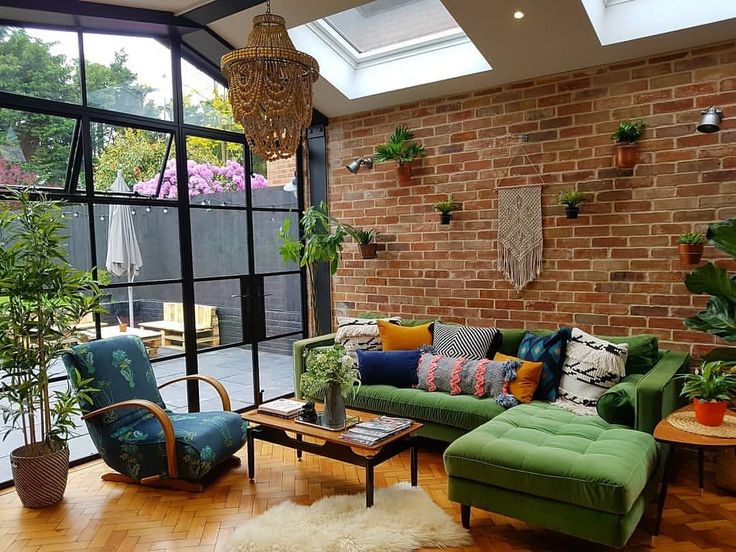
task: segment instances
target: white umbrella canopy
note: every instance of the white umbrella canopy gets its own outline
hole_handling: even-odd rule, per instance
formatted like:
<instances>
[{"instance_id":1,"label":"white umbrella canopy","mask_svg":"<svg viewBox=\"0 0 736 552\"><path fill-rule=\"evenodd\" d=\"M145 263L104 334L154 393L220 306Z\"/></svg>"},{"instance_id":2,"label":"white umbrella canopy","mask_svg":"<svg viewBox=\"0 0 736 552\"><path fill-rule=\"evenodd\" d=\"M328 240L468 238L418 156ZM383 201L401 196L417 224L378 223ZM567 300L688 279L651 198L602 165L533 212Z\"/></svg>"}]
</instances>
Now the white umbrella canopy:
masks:
<instances>
[{"instance_id":1,"label":"white umbrella canopy","mask_svg":"<svg viewBox=\"0 0 736 552\"><path fill-rule=\"evenodd\" d=\"M119 277L126 276L129 282L132 282L142 266L142 259L133 222L133 216L129 205L110 205L108 215L108 235L106 269L112 274ZM122 171L118 170L116 178L110 191L125 193L130 191L122 175ZM134 328L134 320L132 290L129 286L128 291L129 313L129 325Z\"/></svg>"}]
</instances>

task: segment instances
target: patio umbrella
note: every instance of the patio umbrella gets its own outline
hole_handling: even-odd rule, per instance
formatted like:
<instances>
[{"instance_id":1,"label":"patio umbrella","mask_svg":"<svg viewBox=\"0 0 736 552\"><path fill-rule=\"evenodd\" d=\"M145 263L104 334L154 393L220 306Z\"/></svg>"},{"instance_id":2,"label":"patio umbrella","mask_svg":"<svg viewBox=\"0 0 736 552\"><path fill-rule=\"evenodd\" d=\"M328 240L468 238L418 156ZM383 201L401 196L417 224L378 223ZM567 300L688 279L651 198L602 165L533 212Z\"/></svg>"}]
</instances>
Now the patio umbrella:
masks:
<instances>
[{"instance_id":1,"label":"patio umbrella","mask_svg":"<svg viewBox=\"0 0 736 552\"><path fill-rule=\"evenodd\" d=\"M131 207L127 205L110 205L108 216L108 237L106 267L111 274L120 277L126 276L131 283L142 266L142 259L134 227ZM110 191L121 193L131 192L122 176L122 171L118 170L116 178ZM128 286L129 320L129 325L134 328L133 300L132 289Z\"/></svg>"}]
</instances>

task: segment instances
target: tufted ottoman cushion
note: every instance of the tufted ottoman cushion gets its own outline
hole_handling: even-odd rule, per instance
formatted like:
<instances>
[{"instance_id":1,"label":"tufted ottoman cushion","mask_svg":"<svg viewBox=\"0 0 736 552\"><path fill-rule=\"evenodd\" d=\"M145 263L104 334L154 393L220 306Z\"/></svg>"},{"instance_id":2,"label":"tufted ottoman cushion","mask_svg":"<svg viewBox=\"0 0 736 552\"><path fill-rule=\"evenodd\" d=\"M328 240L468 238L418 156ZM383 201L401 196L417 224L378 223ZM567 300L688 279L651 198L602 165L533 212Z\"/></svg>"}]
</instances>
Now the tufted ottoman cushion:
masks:
<instances>
[{"instance_id":1,"label":"tufted ottoman cushion","mask_svg":"<svg viewBox=\"0 0 736 552\"><path fill-rule=\"evenodd\" d=\"M614 514L626 514L642 492L656 466L658 455L657 443L649 434L610 424L595 416L579 416L548 403L537 401L512 408L455 441L445 450L444 461L448 475Z\"/></svg>"}]
</instances>

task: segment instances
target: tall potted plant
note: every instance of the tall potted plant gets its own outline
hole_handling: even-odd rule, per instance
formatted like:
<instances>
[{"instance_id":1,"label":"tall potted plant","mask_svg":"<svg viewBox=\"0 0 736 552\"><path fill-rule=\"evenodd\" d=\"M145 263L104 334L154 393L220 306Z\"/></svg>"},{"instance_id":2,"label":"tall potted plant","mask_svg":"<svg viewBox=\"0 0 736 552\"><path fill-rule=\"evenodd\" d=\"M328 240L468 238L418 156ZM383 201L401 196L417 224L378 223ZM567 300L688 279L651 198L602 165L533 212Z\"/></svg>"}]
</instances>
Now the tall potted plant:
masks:
<instances>
[{"instance_id":1,"label":"tall potted plant","mask_svg":"<svg viewBox=\"0 0 736 552\"><path fill-rule=\"evenodd\" d=\"M356 392L360 385L360 373L356 368L353 360L342 345L337 344L328 348L316 348L309 350L306 356L306 370L302 375L300 381L300 387L305 396L313 398L324 398L324 409L321 423L329 428L340 429L345 426L346 416L344 398Z\"/></svg>"},{"instance_id":2,"label":"tall potted plant","mask_svg":"<svg viewBox=\"0 0 736 552\"><path fill-rule=\"evenodd\" d=\"M639 158L639 146L635 143L640 140L647 125L641 119L633 121L622 121L611 137L616 143L616 165L620 168L630 169L635 167Z\"/></svg>"},{"instance_id":3,"label":"tall potted plant","mask_svg":"<svg viewBox=\"0 0 736 552\"><path fill-rule=\"evenodd\" d=\"M415 159L426 155L426 150L415 138L414 132L404 125L399 125L393 132L386 143L381 144L376 147L373 159L375 163L380 163L390 161L396 161L399 182L403 184L410 182L412 175L412 165Z\"/></svg>"},{"instance_id":4,"label":"tall potted plant","mask_svg":"<svg viewBox=\"0 0 736 552\"><path fill-rule=\"evenodd\" d=\"M72 384L82 392L73 393L71 389L50 391L49 386L49 369L67 343L80 319L91 312L100 312L100 288L92 273L70 267L66 256L62 202L34 196L27 190L16 194L14 201L0 212L0 370L0 397L3 421L7 428L4 438L13 430L22 430L25 444L11 452L10 460L17 493L24 505L32 508L48 506L61 500L66 486L69 451L66 443L74 427L74 416L81 414L78 400L89 400L89 380L81 380L78 374Z\"/></svg>"},{"instance_id":5,"label":"tall potted plant","mask_svg":"<svg viewBox=\"0 0 736 552\"><path fill-rule=\"evenodd\" d=\"M721 361L704 362L701 367L694 372L681 376L684 381L684 385L681 394L692 400L697 421L703 425L715 427L720 426L723 422L727 408L731 400L736 394L736 376L727 370L734 364Z\"/></svg>"},{"instance_id":6,"label":"tall potted plant","mask_svg":"<svg viewBox=\"0 0 736 552\"><path fill-rule=\"evenodd\" d=\"M579 214L579 205L589 200L589 196L586 193L573 190L563 191L559 197L560 204L565 205L566 219L577 219Z\"/></svg>"}]
</instances>

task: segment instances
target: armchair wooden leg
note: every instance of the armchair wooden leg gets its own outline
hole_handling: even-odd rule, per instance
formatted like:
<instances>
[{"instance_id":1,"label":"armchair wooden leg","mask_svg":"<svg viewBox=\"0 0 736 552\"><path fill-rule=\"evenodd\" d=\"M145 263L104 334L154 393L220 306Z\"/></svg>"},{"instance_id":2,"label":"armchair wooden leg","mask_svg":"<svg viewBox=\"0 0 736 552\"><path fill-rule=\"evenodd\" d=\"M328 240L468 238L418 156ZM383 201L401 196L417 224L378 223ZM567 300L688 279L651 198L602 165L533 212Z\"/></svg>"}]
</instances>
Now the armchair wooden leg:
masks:
<instances>
[{"instance_id":1,"label":"armchair wooden leg","mask_svg":"<svg viewBox=\"0 0 736 552\"><path fill-rule=\"evenodd\" d=\"M131 484L138 484L137 480L129 476L115 472L102 474L101 478L103 481L124 483Z\"/></svg>"}]
</instances>

